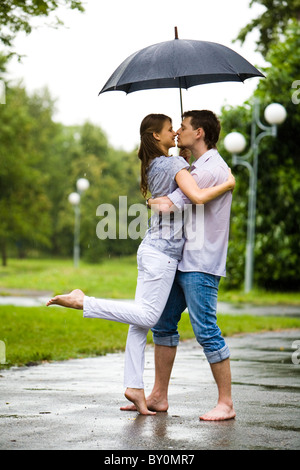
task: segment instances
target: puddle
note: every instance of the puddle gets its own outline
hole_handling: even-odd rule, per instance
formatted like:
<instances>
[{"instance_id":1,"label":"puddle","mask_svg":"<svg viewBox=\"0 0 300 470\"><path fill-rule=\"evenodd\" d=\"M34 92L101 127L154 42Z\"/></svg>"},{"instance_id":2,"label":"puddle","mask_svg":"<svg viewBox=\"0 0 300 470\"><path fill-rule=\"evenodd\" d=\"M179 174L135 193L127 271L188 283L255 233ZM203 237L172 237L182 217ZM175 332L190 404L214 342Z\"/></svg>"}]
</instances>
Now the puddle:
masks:
<instances>
[{"instance_id":1,"label":"puddle","mask_svg":"<svg viewBox=\"0 0 300 470\"><path fill-rule=\"evenodd\" d=\"M232 382L232 385L240 385L245 386L258 387L264 389L275 391L280 391L295 392L299 390L300 390L300 387L298 386L275 385L250 383L238 382Z\"/></svg>"},{"instance_id":2,"label":"puddle","mask_svg":"<svg viewBox=\"0 0 300 470\"><path fill-rule=\"evenodd\" d=\"M264 405L270 408L277 408L275 409L282 408L293 408L291 409L297 408L298 410L298 403L293 404L279 403L277 404L270 404Z\"/></svg>"},{"instance_id":3,"label":"puddle","mask_svg":"<svg viewBox=\"0 0 300 470\"><path fill-rule=\"evenodd\" d=\"M288 431L297 432L297 434L300 430L300 427L286 424L276 424L268 423L267 426L265 422L250 422L249 421L248 426L252 426L254 427L258 426L264 428L271 429L277 431Z\"/></svg>"},{"instance_id":4,"label":"puddle","mask_svg":"<svg viewBox=\"0 0 300 470\"><path fill-rule=\"evenodd\" d=\"M300 431L300 427L288 426L290 425L277 424L279 425L269 425L268 427L277 431L291 431L298 432Z\"/></svg>"},{"instance_id":5,"label":"puddle","mask_svg":"<svg viewBox=\"0 0 300 470\"><path fill-rule=\"evenodd\" d=\"M7 418L13 418L17 419L28 418L28 416L25 416L14 414L10 415L0 415L0 419L2 418L6 419Z\"/></svg>"}]
</instances>

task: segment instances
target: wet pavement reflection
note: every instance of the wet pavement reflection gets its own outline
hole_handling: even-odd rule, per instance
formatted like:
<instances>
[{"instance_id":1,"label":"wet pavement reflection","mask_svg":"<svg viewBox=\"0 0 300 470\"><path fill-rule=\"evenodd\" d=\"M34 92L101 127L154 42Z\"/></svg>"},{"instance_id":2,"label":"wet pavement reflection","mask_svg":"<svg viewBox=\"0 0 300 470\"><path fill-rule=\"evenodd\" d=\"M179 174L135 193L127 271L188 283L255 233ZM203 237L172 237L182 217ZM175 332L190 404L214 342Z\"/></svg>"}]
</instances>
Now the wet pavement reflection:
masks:
<instances>
[{"instance_id":1,"label":"wet pavement reflection","mask_svg":"<svg viewBox=\"0 0 300 470\"><path fill-rule=\"evenodd\" d=\"M0 449L77 449L134 450L193 450L300 449L300 416L299 403L300 381L300 353L298 343L300 339L300 330L255 334L227 338L231 353L233 399L237 415L236 419L223 422L200 422L198 417L216 404L217 392L210 370L202 350L194 340L182 342L179 347L171 379L169 398L170 409L165 413L159 413L155 416L142 416L134 412L119 411L119 407L125 404L122 387L124 354L120 353L94 358L42 364L35 367L16 368L0 371L0 417L3 431L0 436ZM154 375L153 347L149 346L146 352L146 366L145 373L146 393L150 392Z\"/></svg>"}]
</instances>

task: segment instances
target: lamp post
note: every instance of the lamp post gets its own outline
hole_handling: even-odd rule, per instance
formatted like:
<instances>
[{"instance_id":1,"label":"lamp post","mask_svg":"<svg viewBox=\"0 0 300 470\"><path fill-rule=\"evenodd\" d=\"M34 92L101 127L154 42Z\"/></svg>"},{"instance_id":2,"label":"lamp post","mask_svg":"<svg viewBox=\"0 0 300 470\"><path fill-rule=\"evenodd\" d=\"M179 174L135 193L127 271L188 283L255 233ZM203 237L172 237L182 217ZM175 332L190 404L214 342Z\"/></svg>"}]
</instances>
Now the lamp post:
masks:
<instances>
[{"instance_id":1,"label":"lamp post","mask_svg":"<svg viewBox=\"0 0 300 470\"><path fill-rule=\"evenodd\" d=\"M89 180L83 178L78 179L76 184L77 192L72 192L68 197L69 202L73 205L75 214L74 235L74 251L73 249L74 266L77 267L79 266L80 252L80 202L82 193L89 188Z\"/></svg>"},{"instance_id":2,"label":"lamp post","mask_svg":"<svg viewBox=\"0 0 300 470\"><path fill-rule=\"evenodd\" d=\"M243 135L237 132L233 132L227 135L224 140L224 145L226 149L233 154L232 161L233 165L240 164L247 167L249 171L249 185L248 208L247 231L246 253L245 274L245 292L247 293L252 290L253 286L254 256L255 232L256 204L257 182L259 144L263 137L268 136L277 137L277 125L282 123L286 117L286 111L284 107L277 103L273 103L266 107L264 114L266 120L270 125L269 127L260 122L260 106L259 101L255 101L253 107L251 134L251 147L247 154L243 156L237 156L246 148L246 141ZM264 131L257 135L257 127Z\"/></svg>"}]
</instances>

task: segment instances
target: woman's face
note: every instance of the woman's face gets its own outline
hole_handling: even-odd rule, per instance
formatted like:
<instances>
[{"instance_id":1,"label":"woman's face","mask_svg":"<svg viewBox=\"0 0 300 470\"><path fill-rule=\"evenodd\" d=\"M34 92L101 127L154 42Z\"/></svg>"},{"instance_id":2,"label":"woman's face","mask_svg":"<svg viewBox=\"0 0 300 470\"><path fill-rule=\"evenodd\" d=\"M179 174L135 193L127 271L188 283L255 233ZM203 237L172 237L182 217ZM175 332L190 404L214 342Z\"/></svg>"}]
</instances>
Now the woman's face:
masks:
<instances>
[{"instance_id":1,"label":"woman's face","mask_svg":"<svg viewBox=\"0 0 300 470\"><path fill-rule=\"evenodd\" d=\"M154 137L158 142L160 146L165 153L167 153L166 151L173 147L175 147L175 139L176 133L173 129L172 124L169 120L166 120L163 125L162 130L158 133L154 133Z\"/></svg>"}]
</instances>

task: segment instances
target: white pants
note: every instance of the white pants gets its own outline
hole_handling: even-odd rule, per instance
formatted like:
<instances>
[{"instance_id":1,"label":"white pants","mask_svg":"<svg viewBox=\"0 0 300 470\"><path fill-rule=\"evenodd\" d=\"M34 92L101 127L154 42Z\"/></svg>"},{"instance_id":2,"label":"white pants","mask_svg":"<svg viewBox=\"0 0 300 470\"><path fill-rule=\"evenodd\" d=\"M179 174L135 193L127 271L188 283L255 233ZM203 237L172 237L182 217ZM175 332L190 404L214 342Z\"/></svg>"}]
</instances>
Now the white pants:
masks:
<instances>
[{"instance_id":1,"label":"white pants","mask_svg":"<svg viewBox=\"0 0 300 470\"><path fill-rule=\"evenodd\" d=\"M124 302L116 300L97 299L93 297L84 296L83 316L89 318L96 318L110 320L130 324L127 340L125 355L124 386L132 388L144 388L143 378L144 366L144 352L146 344L148 331L156 324L162 313L168 299L169 295L174 279L177 267L178 261L149 246L142 244L139 248L137 253L138 275L135 298L134 302Z\"/></svg>"}]
</instances>

